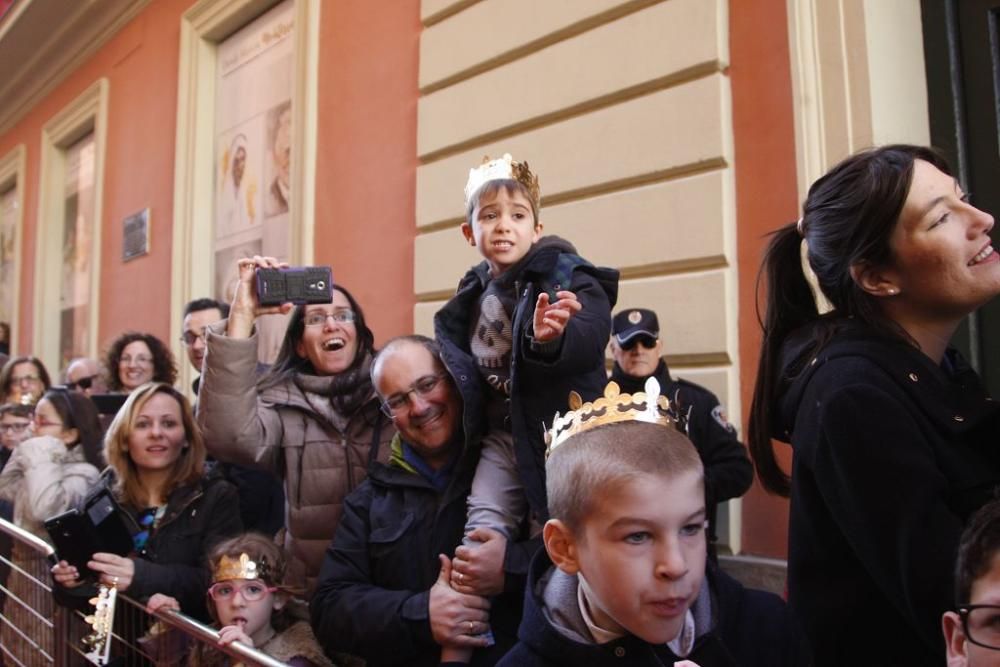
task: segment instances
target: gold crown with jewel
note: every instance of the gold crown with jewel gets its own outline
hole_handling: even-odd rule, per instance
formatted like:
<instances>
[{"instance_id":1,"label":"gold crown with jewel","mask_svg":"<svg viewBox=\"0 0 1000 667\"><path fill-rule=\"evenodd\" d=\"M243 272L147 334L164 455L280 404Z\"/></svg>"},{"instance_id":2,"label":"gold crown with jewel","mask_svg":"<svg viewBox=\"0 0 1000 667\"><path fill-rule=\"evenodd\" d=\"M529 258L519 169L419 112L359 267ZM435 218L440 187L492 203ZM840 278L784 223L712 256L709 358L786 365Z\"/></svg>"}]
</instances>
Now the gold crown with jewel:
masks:
<instances>
[{"instance_id":1,"label":"gold crown with jewel","mask_svg":"<svg viewBox=\"0 0 1000 667\"><path fill-rule=\"evenodd\" d=\"M611 380L605 388L603 397L584 404L579 394L574 391L570 393L569 400L570 411L561 416L557 413L551 428L545 432L546 458L557 447L575 435L602 425L634 421L657 424L686 432L685 420L678 414L673 404L664 396L660 394L660 386L655 377L649 377L645 382L644 391L631 394L622 393L617 383Z\"/></svg>"},{"instance_id":2,"label":"gold crown with jewel","mask_svg":"<svg viewBox=\"0 0 1000 667\"><path fill-rule=\"evenodd\" d=\"M469 176L465 189L465 204L467 211L473 197L485 183L495 180L514 180L522 184L527 190L530 195L535 212L539 208L540 198L540 191L538 177L531 172L527 162L516 162L508 152L501 157L494 160L485 155L482 164L476 168L470 169Z\"/></svg>"},{"instance_id":3,"label":"gold crown with jewel","mask_svg":"<svg viewBox=\"0 0 1000 667\"><path fill-rule=\"evenodd\" d=\"M223 555L216 564L212 576L213 582L242 579L249 580L259 580L271 581L269 565L266 558L262 557L257 561L252 560L248 554L243 552L238 559Z\"/></svg>"}]
</instances>

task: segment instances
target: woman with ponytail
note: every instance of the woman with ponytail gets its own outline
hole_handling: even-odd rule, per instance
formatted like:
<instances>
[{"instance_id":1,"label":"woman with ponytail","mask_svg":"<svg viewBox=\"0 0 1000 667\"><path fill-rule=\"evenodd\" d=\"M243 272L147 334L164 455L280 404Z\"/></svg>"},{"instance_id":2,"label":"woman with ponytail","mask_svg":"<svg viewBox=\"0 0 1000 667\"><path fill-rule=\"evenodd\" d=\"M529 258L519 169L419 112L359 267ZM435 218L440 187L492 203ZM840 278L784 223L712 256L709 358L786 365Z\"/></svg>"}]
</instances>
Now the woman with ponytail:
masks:
<instances>
[{"instance_id":1,"label":"woman with ponytail","mask_svg":"<svg viewBox=\"0 0 1000 667\"><path fill-rule=\"evenodd\" d=\"M994 217L973 207L941 157L928 148L894 145L861 152L844 160L810 187L802 218L774 233L761 270L768 296L760 361L749 423L749 448L764 489L790 498L788 596L809 638L817 665L868 664L940 665L945 661L939 619L953 604L952 570L960 534L967 517L991 497L1000 482L1000 449L997 441L1000 408L989 399L977 375L948 344L963 318L1000 293L1000 258L989 241ZM791 443L793 454L790 478L776 460L771 438ZM803 272L803 245L819 292L830 304L821 314L813 289Z\"/></svg>"}]
</instances>

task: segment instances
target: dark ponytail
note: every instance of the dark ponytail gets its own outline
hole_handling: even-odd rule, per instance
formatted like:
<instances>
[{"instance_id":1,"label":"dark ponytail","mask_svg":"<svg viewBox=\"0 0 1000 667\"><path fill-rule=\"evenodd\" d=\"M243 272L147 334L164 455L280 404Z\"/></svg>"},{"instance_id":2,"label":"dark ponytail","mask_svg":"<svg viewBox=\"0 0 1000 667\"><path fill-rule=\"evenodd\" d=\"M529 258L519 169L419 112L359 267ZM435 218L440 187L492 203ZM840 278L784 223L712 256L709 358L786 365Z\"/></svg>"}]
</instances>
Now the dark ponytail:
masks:
<instances>
[{"instance_id":1,"label":"dark ponytail","mask_svg":"<svg viewBox=\"0 0 1000 667\"><path fill-rule=\"evenodd\" d=\"M761 352L748 426L749 450L762 485L769 492L788 496L791 480L778 464L770 441L776 425L776 405L784 383L794 378L798 368L784 369L780 353L790 334L820 319L809 284L802 273L799 247L803 237L807 242L809 264L815 274L820 290L833 306L825 325L812 328L806 349L813 354L830 339L838 323L848 317L871 328L877 335L916 344L897 323L884 314L878 301L854 281L852 266L887 266L892 260L890 240L909 192L914 161L920 158L947 174L951 173L946 161L930 148L905 145L892 145L859 152L839 163L810 187L800 225L790 224L774 233L761 269L767 292Z\"/></svg>"},{"instance_id":2,"label":"dark ponytail","mask_svg":"<svg viewBox=\"0 0 1000 667\"><path fill-rule=\"evenodd\" d=\"M795 223L791 223L773 233L757 279L757 292L759 296L762 279L766 290L767 303L763 320L760 315L760 303L757 304L757 316L763 331L762 343L748 425L748 440L750 454L763 488L786 497L790 490L789 477L777 462L771 442L772 412L781 382L782 365L780 360L782 344L791 332L817 318L818 314L811 289L802 271L800 250L802 238Z\"/></svg>"}]
</instances>

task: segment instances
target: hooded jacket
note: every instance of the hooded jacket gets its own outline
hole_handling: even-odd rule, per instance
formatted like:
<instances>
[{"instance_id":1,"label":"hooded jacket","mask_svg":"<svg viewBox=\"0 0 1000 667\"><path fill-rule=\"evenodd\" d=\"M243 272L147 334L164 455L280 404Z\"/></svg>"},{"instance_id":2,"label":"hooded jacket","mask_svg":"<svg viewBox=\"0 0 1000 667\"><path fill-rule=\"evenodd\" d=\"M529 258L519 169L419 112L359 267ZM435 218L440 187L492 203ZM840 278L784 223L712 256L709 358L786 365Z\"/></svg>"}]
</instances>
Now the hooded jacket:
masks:
<instances>
[{"instance_id":1,"label":"hooded jacket","mask_svg":"<svg viewBox=\"0 0 1000 667\"><path fill-rule=\"evenodd\" d=\"M431 666L439 663L440 647L433 641L429 616L429 591L440 574L439 553L452 558L456 547L461 544L466 518L466 502L480 449L481 413L481 392L477 370L471 365L452 365L443 360L463 400L461 447L448 487L442 494L403 459L400 436L394 437L390 464L375 463L366 481L346 499L343 517L326 554L317 587L310 605L313 629L329 655L340 652L361 656L370 667L385 665ZM476 652L473 665L492 664L503 649L512 645L520 596L505 605L503 595L494 602L491 623L498 642L497 650Z\"/></svg>"},{"instance_id":2,"label":"hooded jacket","mask_svg":"<svg viewBox=\"0 0 1000 667\"><path fill-rule=\"evenodd\" d=\"M375 395L350 416L320 412L297 382L289 380L257 392L257 333L246 339L232 339L223 335L226 323L222 321L206 329L206 351L197 415L209 452L221 461L263 469L284 480L286 505L284 545L289 558L289 581L304 585L310 595L326 549L340 519L344 498L365 479L370 462L379 456L386 461L393 428L381 413ZM309 375L304 379L318 384L323 378Z\"/></svg>"},{"instance_id":3,"label":"hooded jacket","mask_svg":"<svg viewBox=\"0 0 1000 667\"><path fill-rule=\"evenodd\" d=\"M543 426L550 426L556 413L567 411L569 393L574 390L587 401L600 396L607 382L604 361L611 328L611 311L617 300L619 273L614 269L596 267L577 255L573 245L559 237L547 236L539 240L519 263L511 269L517 299L512 318L513 344L510 373L510 421L520 478L532 513L540 524L548 518L545 487ZM471 315L477 311L477 303L491 278L488 263L484 261L471 269L460 281L456 295L435 314L434 321L436 337L446 355L467 357L475 367L470 348ZM560 290L573 291L583 308L570 319L562 336L551 344L532 345L534 307L539 294L544 291L551 295ZM520 572L526 572L529 559L524 559Z\"/></svg>"},{"instance_id":4,"label":"hooded jacket","mask_svg":"<svg viewBox=\"0 0 1000 667\"><path fill-rule=\"evenodd\" d=\"M866 656L873 665L940 665L945 661L939 618L953 603L953 571L960 534L968 516L991 498L1000 480L1000 450L997 446L999 408L986 394L979 379L954 350L949 350L940 366L911 344L882 337L861 324L841 323L831 341L815 353L811 329L790 338L783 351L785 386L778 401L778 427L773 436L793 443L788 582L789 600L802 622L818 665L843 665L857 660L857 642L875 632L885 640L866 642Z\"/></svg>"},{"instance_id":5,"label":"hooded jacket","mask_svg":"<svg viewBox=\"0 0 1000 667\"><path fill-rule=\"evenodd\" d=\"M798 629L785 603L774 594L748 589L709 563L701 590L691 609L695 624L695 638L690 654L682 658L675 655L666 644L652 645L631 634L603 644L595 643L580 612L577 593L578 579L555 568L547 553L543 549L534 557L529 578L529 591L525 598L524 613L518 634L519 643L498 663L498 667L570 666L607 667L637 666L664 667L683 659L690 660L702 667L756 666L763 667L797 667L809 664Z\"/></svg>"}]
</instances>

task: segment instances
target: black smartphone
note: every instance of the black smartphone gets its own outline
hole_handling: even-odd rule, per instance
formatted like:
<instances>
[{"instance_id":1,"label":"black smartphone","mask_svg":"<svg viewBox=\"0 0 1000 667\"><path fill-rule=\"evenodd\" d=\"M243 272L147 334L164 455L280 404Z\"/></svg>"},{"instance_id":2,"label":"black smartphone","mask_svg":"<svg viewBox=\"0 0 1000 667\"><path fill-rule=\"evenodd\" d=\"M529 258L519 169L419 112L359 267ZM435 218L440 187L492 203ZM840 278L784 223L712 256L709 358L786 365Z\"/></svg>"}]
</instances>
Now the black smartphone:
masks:
<instances>
[{"instance_id":1,"label":"black smartphone","mask_svg":"<svg viewBox=\"0 0 1000 667\"><path fill-rule=\"evenodd\" d=\"M109 491L103 490L88 499L82 512L75 508L45 520L44 525L51 538L59 560L64 560L76 567L81 574L96 575L87 568L87 563L95 552L103 552L126 556L133 550L133 541L130 532L121 515L117 504Z\"/></svg>"},{"instance_id":2,"label":"black smartphone","mask_svg":"<svg viewBox=\"0 0 1000 667\"><path fill-rule=\"evenodd\" d=\"M128 397L128 394L117 394L109 393L107 394L93 394L89 397L97 407L99 414L110 415L115 415L124 404Z\"/></svg>"},{"instance_id":3,"label":"black smartphone","mask_svg":"<svg viewBox=\"0 0 1000 667\"><path fill-rule=\"evenodd\" d=\"M94 552L102 551L96 530L86 515L81 513L76 509L71 509L63 513L45 520L44 525L50 536L56 551L57 560L63 560L76 567L81 576L93 577L94 573L86 566Z\"/></svg>"},{"instance_id":4,"label":"black smartphone","mask_svg":"<svg viewBox=\"0 0 1000 667\"><path fill-rule=\"evenodd\" d=\"M258 268L256 276L256 288L259 304L263 306L274 306L289 302L297 305L332 302L332 271L330 267L313 266L309 267L293 267L278 269Z\"/></svg>"}]
</instances>

